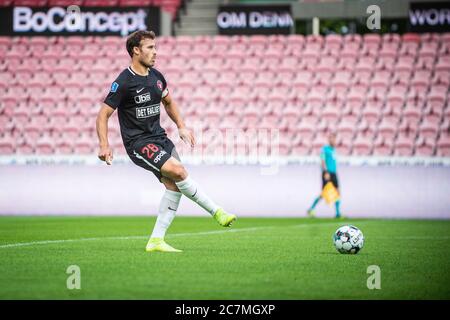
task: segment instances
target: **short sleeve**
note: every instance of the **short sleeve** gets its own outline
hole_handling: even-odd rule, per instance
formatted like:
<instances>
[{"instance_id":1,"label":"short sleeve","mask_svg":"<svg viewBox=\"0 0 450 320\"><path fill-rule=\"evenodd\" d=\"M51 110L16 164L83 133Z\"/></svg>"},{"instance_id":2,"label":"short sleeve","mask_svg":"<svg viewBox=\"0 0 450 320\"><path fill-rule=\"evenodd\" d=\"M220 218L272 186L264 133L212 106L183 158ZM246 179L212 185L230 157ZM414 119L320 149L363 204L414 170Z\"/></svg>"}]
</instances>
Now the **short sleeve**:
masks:
<instances>
[{"instance_id":1,"label":"short sleeve","mask_svg":"<svg viewBox=\"0 0 450 320\"><path fill-rule=\"evenodd\" d=\"M126 85L116 79L111 85L110 91L106 97L104 101L104 103L111 107L115 109L120 106L124 98L125 90L124 86Z\"/></svg>"},{"instance_id":2,"label":"short sleeve","mask_svg":"<svg viewBox=\"0 0 450 320\"><path fill-rule=\"evenodd\" d=\"M321 149L321 153L320 155L321 159L325 160L326 158L326 147L324 147Z\"/></svg>"},{"instance_id":3,"label":"short sleeve","mask_svg":"<svg viewBox=\"0 0 450 320\"><path fill-rule=\"evenodd\" d=\"M165 78L162 74L162 73L158 71L158 78L161 82L162 83L162 87L161 89L162 93L161 97L163 98L167 96L169 93L169 91L166 79Z\"/></svg>"}]
</instances>

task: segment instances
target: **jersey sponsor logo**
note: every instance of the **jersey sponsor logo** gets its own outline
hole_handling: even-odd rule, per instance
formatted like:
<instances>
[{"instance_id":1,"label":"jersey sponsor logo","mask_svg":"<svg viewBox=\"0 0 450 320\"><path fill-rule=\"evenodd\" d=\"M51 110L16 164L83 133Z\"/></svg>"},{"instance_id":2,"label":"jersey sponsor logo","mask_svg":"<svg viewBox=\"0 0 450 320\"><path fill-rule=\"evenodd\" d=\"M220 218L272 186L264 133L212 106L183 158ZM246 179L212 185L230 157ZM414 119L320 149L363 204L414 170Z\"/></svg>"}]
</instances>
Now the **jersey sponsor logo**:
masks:
<instances>
[{"instance_id":1,"label":"jersey sponsor logo","mask_svg":"<svg viewBox=\"0 0 450 320\"><path fill-rule=\"evenodd\" d=\"M157 155L153 161L154 163L158 163L165 154L166 154L168 153L164 150L161 150L159 154Z\"/></svg>"},{"instance_id":2,"label":"jersey sponsor logo","mask_svg":"<svg viewBox=\"0 0 450 320\"><path fill-rule=\"evenodd\" d=\"M160 106L159 104L155 104L150 106L140 107L136 108L136 116L138 119L142 119L154 116L159 114L160 112Z\"/></svg>"},{"instance_id":3,"label":"jersey sponsor logo","mask_svg":"<svg viewBox=\"0 0 450 320\"><path fill-rule=\"evenodd\" d=\"M113 82L111 86L111 90L109 90L113 93L115 93L117 90L119 86L120 85L116 82Z\"/></svg>"},{"instance_id":4,"label":"jersey sponsor logo","mask_svg":"<svg viewBox=\"0 0 450 320\"><path fill-rule=\"evenodd\" d=\"M145 102L149 102L151 99L150 93L144 93L146 94L139 95L134 97L134 101L138 104L145 103Z\"/></svg>"},{"instance_id":5,"label":"jersey sponsor logo","mask_svg":"<svg viewBox=\"0 0 450 320\"><path fill-rule=\"evenodd\" d=\"M163 85L161 81L159 79L157 82L157 86L160 91L164 90L163 89Z\"/></svg>"}]
</instances>

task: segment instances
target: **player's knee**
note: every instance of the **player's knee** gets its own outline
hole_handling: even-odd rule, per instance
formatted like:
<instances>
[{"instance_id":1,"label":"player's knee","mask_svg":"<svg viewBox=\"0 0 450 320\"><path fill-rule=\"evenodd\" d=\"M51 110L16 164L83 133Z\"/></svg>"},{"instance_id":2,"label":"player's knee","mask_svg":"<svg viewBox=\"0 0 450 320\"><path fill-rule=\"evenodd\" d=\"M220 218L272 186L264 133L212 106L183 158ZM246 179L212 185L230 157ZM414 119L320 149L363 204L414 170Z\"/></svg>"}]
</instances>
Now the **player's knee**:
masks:
<instances>
[{"instance_id":1,"label":"player's knee","mask_svg":"<svg viewBox=\"0 0 450 320\"><path fill-rule=\"evenodd\" d=\"M179 190L177 186L174 181L168 178L162 176L161 181L164 185L166 189L171 191L178 192L179 192Z\"/></svg>"},{"instance_id":2,"label":"player's knee","mask_svg":"<svg viewBox=\"0 0 450 320\"><path fill-rule=\"evenodd\" d=\"M186 169L180 164L181 165L177 165L173 168L171 173L172 177L175 181L181 181L186 179L188 175Z\"/></svg>"}]
</instances>

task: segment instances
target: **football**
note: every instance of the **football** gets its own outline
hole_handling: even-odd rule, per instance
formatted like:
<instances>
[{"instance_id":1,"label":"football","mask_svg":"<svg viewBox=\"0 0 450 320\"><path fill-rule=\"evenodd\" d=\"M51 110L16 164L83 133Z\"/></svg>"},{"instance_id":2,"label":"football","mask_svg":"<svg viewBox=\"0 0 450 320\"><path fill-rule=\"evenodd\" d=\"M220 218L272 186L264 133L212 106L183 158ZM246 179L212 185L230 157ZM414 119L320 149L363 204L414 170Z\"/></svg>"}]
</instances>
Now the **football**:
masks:
<instances>
[{"instance_id":1,"label":"football","mask_svg":"<svg viewBox=\"0 0 450 320\"><path fill-rule=\"evenodd\" d=\"M333 243L337 251L344 254L355 254L359 252L362 248L364 244L364 237L362 232L357 227L350 225L346 225L337 229L333 236Z\"/></svg>"}]
</instances>

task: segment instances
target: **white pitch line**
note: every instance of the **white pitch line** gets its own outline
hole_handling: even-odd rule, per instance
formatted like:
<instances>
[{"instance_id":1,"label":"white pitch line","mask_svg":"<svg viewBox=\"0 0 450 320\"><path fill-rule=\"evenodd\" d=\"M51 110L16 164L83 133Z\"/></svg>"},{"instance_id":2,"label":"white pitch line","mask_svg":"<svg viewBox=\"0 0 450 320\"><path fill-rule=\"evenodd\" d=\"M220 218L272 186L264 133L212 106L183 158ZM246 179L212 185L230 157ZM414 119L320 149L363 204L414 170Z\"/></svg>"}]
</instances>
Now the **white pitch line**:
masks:
<instances>
[{"instance_id":1,"label":"white pitch line","mask_svg":"<svg viewBox=\"0 0 450 320\"><path fill-rule=\"evenodd\" d=\"M144 239L150 237L147 235L143 236L128 236L106 237L83 238L75 239L47 240L30 242L14 243L0 245L0 249L4 248L19 247L38 245L54 244L63 243L78 242L87 241L110 240L125 240ZM233 229L229 230L211 231L191 233L178 233L167 235L168 238L175 237L204 235L217 234L236 232L253 231L271 228L273 228L276 226L270 226L268 227L261 227Z\"/></svg>"},{"instance_id":2,"label":"white pitch line","mask_svg":"<svg viewBox=\"0 0 450 320\"><path fill-rule=\"evenodd\" d=\"M32 246L37 245L55 244L62 243L80 242L87 241L110 240L127 240L144 239L150 237L147 235L143 236L127 236L105 237L82 238L76 239L46 240L29 242L15 243L0 245L0 249L6 248ZM280 226L269 226L246 228L230 229L226 230L208 231L203 232L183 233L179 233L171 234L167 235L167 238L177 237L192 236L200 236L207 235L228 233L245 232L257 231L266 229L279 228L305 227L316 226L327 226L339 224L339 222L335 222L331 223L303 224Z\"/></svg>"}]
</instances>

